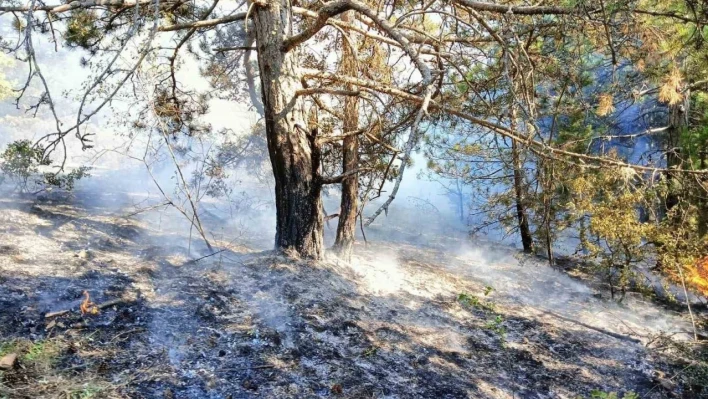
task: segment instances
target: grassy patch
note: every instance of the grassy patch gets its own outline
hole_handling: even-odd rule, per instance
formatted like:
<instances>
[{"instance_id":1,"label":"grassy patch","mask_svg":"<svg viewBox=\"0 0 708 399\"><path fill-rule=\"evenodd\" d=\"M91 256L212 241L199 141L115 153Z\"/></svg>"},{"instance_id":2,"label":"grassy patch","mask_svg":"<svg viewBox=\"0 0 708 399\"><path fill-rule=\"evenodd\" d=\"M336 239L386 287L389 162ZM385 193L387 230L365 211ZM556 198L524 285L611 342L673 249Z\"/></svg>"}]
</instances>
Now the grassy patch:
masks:
<instances>
[{"instance_id":1,"label":"grassy patch","mask_svg":"<svg viewBox=\"0 0 708 399\"><path fill-rule=\"evenodd\" d=\"M29 345L25 352L22 356L22 360L26 363L30 363L41 366L51 367L56 362L61 351L60 345L57 341L49 340L40 340L42 341L37 341Z\"/></svg>"},{"instance_id":2,"label":"grassy patch","mask_svg":"<svg viewBox=\"0 0 708 399\"><path fill-rule=\"evenodd\" d=\"M485 313L485 317L489 321L483 326L498 335L503 346L506 341L506 328L504 325L504 319L502 315L497 313L495 305L493 302L465 293L460 293L457 298L457 301L464 307L471 307ZM494 289L490 286L485 286L483 293L484 297L487 297ZM495 316L491 319L489 319L490 316Z\"/></svg>"},{"instance_id":3,"label":"grassy patch","mask_svg":"<svg viewBox=\"0 0 708 399\"><path fill-rule=\"evenodd\" d=\"M378 347L374 346L372 346L368 348L363 352L363 356L367 357L371 357L376 355L378 351Z\"/></svg>"},{"instance_id":4,"label":"grassy patch","mask_svg":"<svg viewBox=\"0 0 708 399\"><path fill-rule=\"evenodd\" d=\"M90 370L81 374L62 369L62 358L67 352L68 342L57 337L48 339L32 341L23 339L0 341L0 356L10 353L17 353L19 367L0 373L0 399L11 398L18 392L24 392L31 397L54 397L52 393L61 392L60 397L70 399L84 399L113 398L120 397L117 393L117 388Z\"/></svg>"},{"instance_id":5,"label":"grassy patch","mask_svg":"<svg viewBox=\"0 0 708 399\"><path fill-rule=\"evenodd\" d=\"M494 312L495 308L494 304L489 301L483 300L475 296L464 293L460 293L457 298L457 301L462 305L468 307L473 307L473 308L488 312Z\"/></svg>"},{"instance_id":6,"label":"grassy patch","mask_svg":"<svg viewBox=\"0 0 708 399\"><path fill-rule=\"evenodd\" d=\"M0 357L2 357L10 353L17 353L17 342L13 340L11 341L4 341L0 342Z\"/></svg>"},{"instance_id":7,"label":"grassy patch","mask_svg":"<svg viewBox=\"0 0 708 399\"><path fill-rule=\"evenodd\" d=\"M105 391L102 387L91 385L89 385L82 388L72 390L68 392L66 396L70 399L88 399L101 398L100 394Z\"/></svg>"}]
</instances>

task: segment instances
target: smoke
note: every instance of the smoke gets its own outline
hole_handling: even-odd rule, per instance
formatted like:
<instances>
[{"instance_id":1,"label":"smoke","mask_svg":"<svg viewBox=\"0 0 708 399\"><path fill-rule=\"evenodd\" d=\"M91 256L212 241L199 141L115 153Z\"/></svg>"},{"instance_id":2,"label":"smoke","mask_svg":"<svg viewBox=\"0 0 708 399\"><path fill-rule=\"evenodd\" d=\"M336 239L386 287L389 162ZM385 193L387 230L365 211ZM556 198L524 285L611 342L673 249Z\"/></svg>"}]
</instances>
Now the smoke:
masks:
<instances>
[{"instance_id":1,"label":"smoke","mask_svg":"<svg viewBox=\"0 0 708 399\"><path fill-rule=\"evenodd\" d=\"M474 247L470 244L466 244L457 249L454 258L460 262L445 262L446 267L456 273L482 282L492 288L491 298L527 308L531 312L537 312L555 314L581 323L610 331L645 336L662 332L671 333L688 333L691 329L690 322L680 315L658 306L644 299L639 295L629 295L620 303L610 298L608 293L592 281L575 279L565 273L551 268L541 259L519 255L506 249L487 244Z\"/></svg>"},{"instance_id":2,"label":"smoke","mask_svg":"<svg viewBox=\"0 0 708 399\"><path fill-rule=\"evenodd\" d=\"M408 295L429 300L442 296L449 297L485 286L492 288L489 298L536 317L551 317L549 313L612 332L647 334L690 330L689 323L680 316L631 296L622 305L608 300L601 290L553 269L535 258L517 257L515 249L467 238L467 227L456 213L457 206L439 183L419 179L418 175L425 170L425 160L419 154L414 156L414 166L407 170L401 188L387 215L382 215L365 233L372 247L357 246L355 261L345 266L357 275L359 292L376 297ZM75 140L68 140L68 167L91 165L92 177L79 182L74 195L84 205L113 216L132 215L151 229L142 239L165 248L174 248L174 254L194 259L209 254L192 226L193 222L165 202L170 201L186 209L188 205L179 181L177 167L188 177L199 172L199 162L191 162L189 157L180 157L177 164L167 157L164 147L153 150L144 164L146 138L100 116L85 128L96 134L96 149L82 152ZM252 168L231 169L228 183L233 190L227 196L215 197L197 194L199 213L208 237L219 248L238 244L253 249L271 249L276 226L272 184L255 178ZM180 138L182 146L195 148L203 157L223 142L249 132L257 118L242 104L214 98L205 120L214 130L233 129L229 136L213 136L201 140ZM247 304L265 325L283 334L286 347L292 344L289 313L281 296L283 284L276 281L272 286L247 293ZM6 101L0 109L3 114L0 147L16 139L36 139L54 127L45 113L33 119ZM77 67L81 54L77 53L59 60L42 57L40 61L56 61L66 73L61 77L54 76L49 83L55 92L71 89L85 74ZM183 81L199 80L197 67L188 65L180 71ZM338 208L338 196L335 191L324 203L330 213ZM367 206L364 216L374 211L387 198L387 192ZM75 111L76 99L62 98L58 108ZM231 281L244 278L243 268L235 268L229 275ZM336 223L335 219L325 231L328 243L332 242ZM24 71L16 68L7 75L16 80L22 79ZM37 46L42 55L52 53L48 42ZM154 338L170 346L172 338L158 334ZM155 320L154 329L164 329L168 320ZM179 353L171 350L171 361L179 362ZM125 111L130 104L117 104L116 111ZM359 242L364 240L363 232L357 231ZM260 340L257 329L253 340ZM484 237L497 241L500 237Z\"/></svg>"},{"instance_id":3,"label":"smoke","mask_svg":"<svg viewBox=\"0 0 708 399\"><path fill-rule=\"evenodd\" d=\"M406 282L406 278L409 277L401 267L395 254L382 251L371 257L356 257L351 264L353 271L359 275L361 279L361 284L360 289L362 293L380 296L393 295L404 289Z\"/></svg>"}]
</instances>

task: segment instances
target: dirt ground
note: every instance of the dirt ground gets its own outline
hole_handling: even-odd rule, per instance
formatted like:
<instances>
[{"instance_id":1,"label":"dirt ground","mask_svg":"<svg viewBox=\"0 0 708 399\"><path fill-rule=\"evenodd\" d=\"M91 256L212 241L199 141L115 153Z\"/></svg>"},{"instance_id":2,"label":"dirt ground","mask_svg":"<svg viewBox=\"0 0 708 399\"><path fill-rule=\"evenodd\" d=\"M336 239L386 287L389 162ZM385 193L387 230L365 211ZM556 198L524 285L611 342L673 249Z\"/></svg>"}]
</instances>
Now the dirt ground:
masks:
<instances>
[{"instance_id":1,"label":"dirt ground","mask_svg":"<svg viewBox=\"0 0 708 399\"><path fill-rule=\"evenodd\" d=\"M565 398L590 397L593 390L637 393L641 398L708 397L702 386L691 386L683 371L687 364L662 355L652 344L665 335L682 333L687 317L650 304L615 306L597 289L529 263L512 262L513 256L469 244L463 249L414 245L401 239L358 244L356 260L350 265L333 259L318 263L299 261L218 241L221 253L194 261L210 253L195 239L189 243L186 230L173 227L156 215L123 217L129 210L115 209L111 200L86 202L79 194L38 200L6 195L0 205L0 355L18 353L16 367L0 372L0 398L304 398L327 397L356 398ZM80 315L79 309L85 290L101 309L97 314ZM47 313L69 311L49 318Z\"/></svg>"}]
</instances>

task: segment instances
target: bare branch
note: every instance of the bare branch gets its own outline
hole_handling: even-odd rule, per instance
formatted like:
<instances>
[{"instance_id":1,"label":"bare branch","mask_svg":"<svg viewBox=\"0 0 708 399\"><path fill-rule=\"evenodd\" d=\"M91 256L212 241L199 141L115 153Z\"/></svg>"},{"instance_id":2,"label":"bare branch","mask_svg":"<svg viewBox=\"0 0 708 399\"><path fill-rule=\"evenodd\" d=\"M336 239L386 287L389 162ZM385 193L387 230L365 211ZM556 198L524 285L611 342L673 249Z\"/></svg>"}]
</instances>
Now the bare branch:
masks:
<instances>
[{"instance_id":1,"label":"bare branch","mask_svg":"<svg viewBox=\"0 0 708 399\"><path fill-rule=\"evenodd\" d=\"M234 47L226 47L214 48L213 51L216 52L237 51L257 51L257 47L247 46L236 46Z\"/></svg>"},{"instance_id":2,"label":"bare branch","mask_svg":"<svg viewBox=\"0 0 708 399\"><path fill-rule=\"evenodd\" d=\"M322 8L321 7L318 11L316 20L306 29L294 36L284 39L281 50L285 52L290 51L291 49L304 42L319 32L327 23L329 19L351 9L352 5L349 1L345 0L326 3Z\"/></svg>"},{"instance_id":3,"label":"bare branch","mask_svg":"<svg viewBox=\"0 0 708 399\"><path fill-rule=\"evenodd\" d=\"M239 21L244 21L247 17L247 12L241 12L226 17L204 20L195 21L191 22L176 24L168 26L161 26L159 29L160 32L166 32L182 30L187 29L191 29L196 28L196 29L216 26L222 24Z\"/></svg>"},{"instance_id":4,"label":"bare branch","mask_svg":"<svg viewBox=\"0 0 708 399\"><path fill-rule=\"evenodd\" d=\"M365 133L366 129L359 129L354 131L353 131L341 134L341 135L330 136L326 136L318 137L317 142L320 144L328 143L342 140L345 138L358 135Z\"/></svg>"},{"instance_id":5,"label":"bare branch","mask_svg":"<svg viewBox=\"0 0 708 399\"><path fill-rule=\"evenodd\" d=\"M344 180L349 177L357 174L361 172L372 170L372 168L357 168L336 176L330 177L320 177L319 180L320 184L333 184L340 183Z\"/></svg>"},{"instance_id":6,"label":"bare branch","mask_svg":"<svg viewBox=\"0 0 708 399\"><path fill-rule=\"evenodd\" d=\"M358 96L362 93L357 90L351 90L333 89L322 87L315 87L311 88L307 88L298 90L297 89L296 96L301 96L317 94L327 94L349 96Z\"/></svg>"},{"instance_id":7,"label":"bare branch","mask_svg":"<svg viewBox=\"0 0 708 399\"><path fill-rule=\"evenodd\" d=\"M253 43L255 39L253 34L249 33L246 39L245 51L243 62L245 71L245 75L248 92L253 106L258 114L262 116L265 114L263 103L256 86L257 74L256 75L257 65L251 61L252 50L257 50L253 47L250 47Z\"/></svg>"},{"instance_id":8,"label":"bare branch","mask_svg":"<svg viewBox=\"0 0 708 399\"><path fill-rule=\"evenodd\" d=\"M520 6L496 4L492 3L467 0L454 0L454 2L474 10L479 11L505 14L528 15L571 15L584 13L585 11L579 8L562 7L552 6Z\"/></svg>"}]
</instances>

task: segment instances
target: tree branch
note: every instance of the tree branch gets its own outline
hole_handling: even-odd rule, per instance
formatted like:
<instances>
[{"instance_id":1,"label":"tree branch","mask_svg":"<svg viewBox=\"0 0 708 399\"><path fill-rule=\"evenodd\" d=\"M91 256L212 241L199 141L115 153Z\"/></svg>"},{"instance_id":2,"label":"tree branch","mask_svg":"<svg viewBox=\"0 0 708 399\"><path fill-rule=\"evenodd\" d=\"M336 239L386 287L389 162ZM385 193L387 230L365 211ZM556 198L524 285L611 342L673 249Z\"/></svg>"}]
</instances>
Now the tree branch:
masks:
<instances>
[{"instance_id":1,"label":"tree branch","mask_svg":"<svg viewBox=\"0 0 708 399\"><path fill-rule=\"evenodd\" d=\"M351 3L345 0L326 3L323 7L321 7L318 11L316 20L306 29L298 34L284 40L281 49L284 52L289 51L300 44L306 41L316 34L327 24L329 19L351 9L352 7Z\"/></svg>"},{"instance_id":2,"label":"tree branch","mask_svg":"<svg viewBox=\"0 0 708 399\"><path fill-rule=\"evenodd\" d=\"M557 156L579 160L584 166L592 168L608 167L610 166L628 168L636 171L658 173L670 171L664 168L637 165L601 156L587 155L549 146L545 143L526 136L519 135L506 127L484 119L479 118L453 107L431 100L429 106L434 109L462 119L516 141L530 149L540 156L550 158ZM423 104L424 98L378 82L309 69L304 69L305 76L352 84L390 95L418 104ZM697 175L708 175L708 170L671 169L671 173Z\"/></svg>"},{"instance_id":3,"label":"tree branch","mask_svg":"<svg viewBox=\"0 0 708 399\"><path fill-rule=\"evenodd\" d=\"M328 136L318 137L317 143L322 144L343 140L345 138L365 133L366 129L359 129L354 131L353 131L341 134L342 135Z\"/></svg>"},{"instance_id":4,"label":"tree branch","mask_svg":"<svg viewBox=\"0 0 708 399\"><path fill-rule=\"evenodd\" d=\"M346 172L336 176L330 177L319 177L320 184L332 184L341 183L345 179L360 172L372 170L372 168L358 168Z\"/></svg>"},{"instance_id":5,"label":"tree branch","mask_svg":"<svg viewBox=\"0 0 708 399\"><path fill-rule=\"evenodd\" d=\"M85 0L83 1L73 1L66 4L54 5L30 6L8 6L0 7L0 12L26 12L31 10L36 11L46 11L52 13L60 13L80 8L84 9L96 7L118 7L122 6L129 7L138 4L150 4L153 0Z\"/></svg>"},{"instance_id":6,"label":"tree branch","mask_svg":"<svg viewBox=\"0 0 708 399\"><path fill-rule=\"evenodd\" d=\"M161 26L158 30L161 32L165 32L197 28L195 29L209 27L232 22L245 20L247 16L247 12L241 12L225 17L205 20L195 21L185 23L177 24L166 26Z\"/></svg>"},{"instance_id":7,"label":"tree branch","mask_svg":"<svg viewBox=\"0 0 708 399\"><path fill-rule=\"evenodd\" d=\"M522 6L506 5L466 0L454 0L454 2L474 10L488 12L506 14L529 15L565 15L580 14L584 12L582 9L565 7L551 6Z\"/></svg>"},{"instance_id":8,"label":"tree branch","mask_svg":"<svg viewBox=\"0 0 708 399\"><path fill-rule=\"evenodd\" d=\"M362 93L357 90L332 89L321 87L315 87L309 88L300 89L296 91L296 96L300 96L318 94L327 94L349 96L358 96Z\"/></svg>"},{"instance_id":9,"label":"tree branch","mask_svg":"<svg viewBox=\"0 0 708 399\"><path fill-rule=\"evenodd\" d=\"M257 51L257 47L245 46L236 46L234 47L226 47L214 48L213 51L216 52L237 51Z\"/></svg>"}]
</instances>

